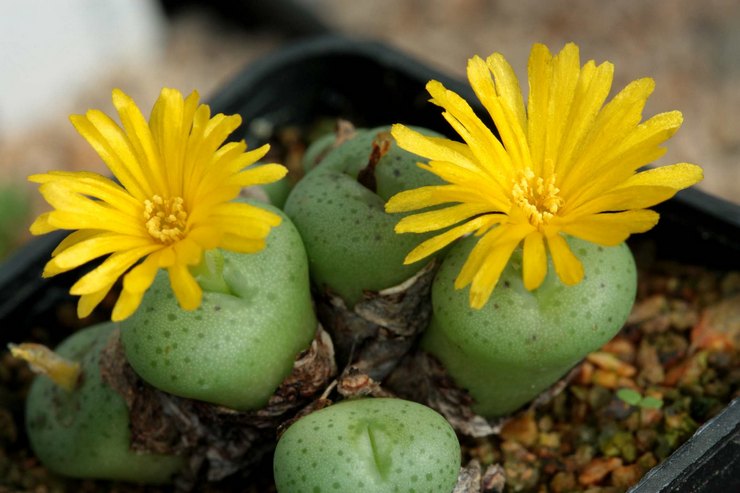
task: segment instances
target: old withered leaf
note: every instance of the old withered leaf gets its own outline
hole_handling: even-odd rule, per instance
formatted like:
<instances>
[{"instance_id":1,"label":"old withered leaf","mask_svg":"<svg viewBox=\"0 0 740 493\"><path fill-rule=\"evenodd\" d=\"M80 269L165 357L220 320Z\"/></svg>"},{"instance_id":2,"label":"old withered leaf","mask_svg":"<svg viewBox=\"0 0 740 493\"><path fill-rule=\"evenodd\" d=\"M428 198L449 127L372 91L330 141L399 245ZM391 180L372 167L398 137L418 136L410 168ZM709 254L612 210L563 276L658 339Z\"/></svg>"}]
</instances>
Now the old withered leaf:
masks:
<instances>
[{"instance_id":1,"label":"old withered leaf","mask_svg":"<svg viewBox=\"0 0 740 493\"><path fill-rule=\"evenodd\" d=\"M324 292L321 296L317 296L317 310L321 321L331 335L337 354L337 360L340 367L352 366L371 377L374 381L382 382L414 344L418 336L427 326L431 317L431 303L429 295L433 276L437 266L437 262L431 262L415 275L399 285L377 292L366 291L362 299L351 310L340 297L330 292Z\"/></svg>"},{"instance_id":2,"label":"old withered leaf","mask_svg":"<svg viewBox=\"0 0 740 493\"><path fill-rule=\"evenodd\" d=\"M129 409L132 440L131 446L134 450L180 455L187 458L187 466L178 482L180 489L191 489L202 480L217 481L239 472L247 474L275 445L276 428L322 393L336 373L333 345L329 336L320 325L311 346L297 357L291 374L285 379L264 408L255 411L241 412L221 406L179 397L160 391L140 379L126 360L118 337L112 339L101 360L102 379L123 397Z\"/></svg>"},{"instance_id":3,"label":"old withered leaf","mask_svg":"<svg viewBox=\"0 0 740 493\"><path fill-rule=\"evenodd\" d=\"M416 351L407 356L383 384L386 388L397 394L424 404L436 410L446 418L457 432L463 435L471 437L482 437L499 434L503 420L488 420L474 412L471 407L474 401L468 392L458 387L441 363L434 357L423 351Z\"/></svg>"}]
</instances>

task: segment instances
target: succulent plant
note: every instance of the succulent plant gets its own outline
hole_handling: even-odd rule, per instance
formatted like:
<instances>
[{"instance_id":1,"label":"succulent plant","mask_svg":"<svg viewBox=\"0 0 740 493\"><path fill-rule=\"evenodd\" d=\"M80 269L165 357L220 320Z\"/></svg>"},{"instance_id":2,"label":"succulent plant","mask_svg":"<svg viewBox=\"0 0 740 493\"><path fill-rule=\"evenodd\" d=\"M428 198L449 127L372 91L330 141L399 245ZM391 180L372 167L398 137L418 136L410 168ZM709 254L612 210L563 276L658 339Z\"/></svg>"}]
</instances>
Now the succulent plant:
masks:
<instances>
[{"instance_id":1,"label":"succulent plant","mask_svg":"<svg viewBox=\"0 0 740 493\"><path fill-rule=\"evenodd\" d=\"M525 288L522 279L521 249L514 252L487 304L480 311L470 307L466 291L454 289L454 279L475 243L475 238L471 237L463 240L452 248L441 265L432 287L433 315L431 325L422 340L422 347L441 361L459 386L469 391L476 402L473 410L487 417L501 416L514 411L554 383L582 358L612 338L625 322L633 304L636 292L636 269L631 252L624 243L614 247L604 247L573 238L568 238L568 243L584 264L585 278L581 283L571 286L562 285L551 265L543 284L532 292Z\"/></svg>"},{"instance_id":2,"label":"succulent plant","mask_svg":"<svg viewBox=\"0 0 740 493\"><path fill-rule=\"evenodd\" d=\"M258 253L242 254L224 251L209 255L197 278L204 291L203 302L199 308L188 312L180 309L170 290L164 273L160 273L142 301L141 308L130 318L122 322L121 337L127 359L141 378L161 390L180 396L222 405L239 410L252 410L262 407L291 370L296 356L309 345L315 334L317 326L310 295L306 255L299 234L288 218L280 211L268 205L260 205L283 216L283 222L271 231L267 239L267 247Z\"/></svg>"},{"instance_id":3,"label":"succulent plant","mask_svg":"<svg viewBox=\"0 0 740 493\"><path fill-rule=\"evenodd\" d=\"M274 455L274 474L278 493L317 493L361 491L366 493L398 491L424 493L449 493L456 483L461 460L459 443L449 423L440 415L426 406L406 400L387 398L366 398L344 401L303 417L291 425L280 438Z\"/></svg>"},{"instance_id":4,"label":"succulent plant","mask_svg":"<svg viewBox=\"0 0 740 493\"><path fill-rule=\"evenodd\" d=\"M301 233L308 253L312 280L320 289L327 288L341 297L351 306L361 299L364 290L377 291L399 284L414 275L424 265L403 266L403 257L420 239L396 235L393 228L398 217L385 214L384 204L389 197L403 190L437 183L438 179L416 167L417 156L401 149L391 139L388 126L370 129L358 130L355 136L325 154L323 158L294 188L286 201L285 210ZM310 152L310 156L326 150L327 141L323 139L316 142L320 149Z\"/></svg>"},{"instance_id":5,"label":"succulent plant","mask_svg":"<svg viewBox=\"0 0 740 493\"><path fill-rule=\"evenodd\" d=\"M61 387L45 376L38 376L34 381L29 392L26 409L27 430L31 445L36 455L46 467L60 474L75 477L130 481L144 483L165 483L184 465L181 457L148 453L138 453L130 449L129 413L123 398L102 380L100 370L101 352L118 334L113 323L108 322L90 327L75 333L60 344L56 351L59 356L80 363L81 376L74 387L69 390Z\"/></svg>"}]
</instances>

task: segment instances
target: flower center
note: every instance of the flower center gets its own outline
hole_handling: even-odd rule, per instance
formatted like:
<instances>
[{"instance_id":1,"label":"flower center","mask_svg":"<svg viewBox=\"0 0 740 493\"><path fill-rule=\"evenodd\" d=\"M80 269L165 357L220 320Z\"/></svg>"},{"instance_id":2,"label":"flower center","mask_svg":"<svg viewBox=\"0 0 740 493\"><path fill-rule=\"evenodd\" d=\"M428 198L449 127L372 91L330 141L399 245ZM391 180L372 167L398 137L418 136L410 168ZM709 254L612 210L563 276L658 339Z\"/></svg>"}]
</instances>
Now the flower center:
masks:
<instances>
[{"instance_id":1,"label":"flower center","mask_svg":"<svg viewBox=\"0 0 740 493\"><path fill-rule=\"evenodd\" d=\"M163 198L158 195L154 195L150 200L144 200L144 216L147 230L151 236L162 243L169 244L174 242L183 238L186 228L188 215L183 206L184 201L181 197L167 198Z\"/></svg>"},{"instance_id":2,"label":"flower center","mask_svg":"<svg viewBox=\"0 0 740 493\"><path fill-rule=\"evenodd\" d=\"M555 185L555 175L551 174L546 180L536 174L529 168L519 173L518 177L514 182L512 189L512 196L514 203L522 209L532 225L539 229L542 225L547 224L563 204L563 199L557 194L561 191Z\"/></svg>"}]
</instances>

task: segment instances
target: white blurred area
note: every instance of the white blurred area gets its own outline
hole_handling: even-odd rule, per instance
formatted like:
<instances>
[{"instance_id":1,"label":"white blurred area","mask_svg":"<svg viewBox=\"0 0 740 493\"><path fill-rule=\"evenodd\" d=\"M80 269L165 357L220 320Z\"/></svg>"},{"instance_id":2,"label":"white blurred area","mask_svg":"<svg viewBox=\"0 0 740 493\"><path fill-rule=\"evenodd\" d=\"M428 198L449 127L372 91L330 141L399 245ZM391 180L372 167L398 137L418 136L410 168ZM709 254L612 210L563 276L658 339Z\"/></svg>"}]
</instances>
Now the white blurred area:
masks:
<instances>
[{"instance_id":1,"label":"white blurred area","mask_svg":"<svg viewBox=\"0 0 740 493\"><path fill-rule=\"evenodd\" d=\"M165 20L157 2L146 0L0 0L0 104L0 135L4 139L14 138L35 126L66 118L81 92L105 77L114 70L138 71L162 57L165 34Z\"/></svg>"},{"instance_id":2,"label":"white blurred area","mask_svg":"<svg viewBox=\"0 0 740 493\"><path fill-rule=\"evenodd\" d=\"M0 0L0 181L24 181L27 174L55 169L105 171L101 161L71 126L66 115L97 108L111 115L110 91L117 86L132 96L146 114L164 85L188 92L197 89L205 100L242 69L288 42L279 32L279 24L287 22L285 5L299 5L313 10L332 30L352 37L377 40L406 52L426 64L464 80L466 59L475 54L485 56L496 50L504 54L522 78L526 73L526 62L532 42L542 42L558 51L566 41L575 41L581 46L582 60L610 61L615 64L615 91L635 79L649 75L657 82L644 116L679 109L684 115L684 126L667 144L668 151L658 164L686 161L702 165L706 179L697 187L731 201L740 201L740 0L623 0L612 2L592 0L379 0L368 2L341 0L232 0L146 0ZM258 29L233 22L252 18L247 10L272 12L271 24ZM164 15L162 4L185 6L174 15ZM213 5L226 6L220 17L212 15Z\"/></svg>"},{"instance_id":3,"label":"white blurred area","mask_svg":"<svg viewBox=\"0 0 740 493\"><path fill-rule=\"evenodd\" d=\"M75 131L68 118L69 114L81 114L92 108L98 109L115 118L115 111L111 102L112 89L119 88L131 96L147 116L162 87L176 88L186 94L196 89L204 101L253 60L277 48L281 41L280 35L267 30L252 32L228 25L204 8L184 8L176 16L166 15L160 0L0 0L0 184L15 183L28 189L37 211L46 207L35 190L36 186L26 183L26 175L53 170L82 170L109 174L102 161L88 144Z\"/></svg>"}]
</instances>

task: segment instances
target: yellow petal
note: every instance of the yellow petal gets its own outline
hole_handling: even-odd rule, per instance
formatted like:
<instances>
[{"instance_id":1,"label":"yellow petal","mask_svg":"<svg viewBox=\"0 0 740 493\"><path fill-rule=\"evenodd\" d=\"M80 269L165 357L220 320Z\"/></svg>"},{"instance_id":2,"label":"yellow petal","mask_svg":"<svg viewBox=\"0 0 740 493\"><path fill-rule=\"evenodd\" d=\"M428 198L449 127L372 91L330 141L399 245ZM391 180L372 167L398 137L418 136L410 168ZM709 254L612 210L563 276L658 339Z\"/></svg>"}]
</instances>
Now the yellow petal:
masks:
<instances>
[{"instance_id":1,"label":"yellow petal","mask_svg":"<svg viewBox=\"0 0 740 493\"><path fill-rule=\"evenodd\" d=\"M189 211L188 220L188 224L200 224L208 220L211 213L223 204L235 201L243 188L237 185L226 186L222 183L220 186L212 190L207 194L203 194L196 197L189 203L186 202L185 208Z\"/></svg>"},{"instance_id":2,"label":"yellow petal","mask_svg":"<svg viewBox=\"0 0 740 493\"><path fill-rule=\"evenodd\" d=\"M245 216L237 217L223 215L215 216L211 217L210 224L219 229L222 234L229 234L253 238L265 238L274 226L262 220Z\"/></svg>"},{"instance_id":3,"label":"yellow petal","mask_svg":"<svg viewBox=\"0 0 740 493\"><path fill-rule=\"evenodd\" d=\"M189 233L188 237L199 244L204 251L210 250L218 246L223 232L217 227L213 223L205 225L200 225L192 228Z\"/></svg>"},{"instance_id":4,"label":"yellow petal","mask_svg":"<svg viewBox=\"0 0 740 493\"><path fill-rule=\"evenodd\" d=\"M672 136L681 127L682 117L679 112L670 112L657 115L639 125L621 142L614 142L600 160L575 167L561 182L561 192L568 197L569 207L576 208L607 190L621 185L634 174L635 170L660 158L666 151L659 145Z\"/></svg>"},{"instance_id":5,"label":"yellow petal","mask_svg":"<svg viewBox=\"0 0 740 493\"><path fill-rule=\"evenodd\" d=\"M203 173L202 169L203 165L212 162L213 155L208 155L207 151L202 144L205 138L205 132L208 127L211 115L210 108L206 105L199 105L194 112L191 132L187 141L185 155L183 161L183 197L189 198L193 197L194 190Z\"/></svg>"},{"instance_id":6,"label":"yellow petal","mask_svg":"<svg viewBox=\"0 0 740 493\"><path fill-rule=\"evenodd\" d=\"M184 192L183 187L183 174L184 160L187 143L187 137L192 127L193 116L196 110L198 101L198 95L195 91L189 95L187 99L183 99L183 95L175 89L163 88L152 110L149 122L149 127L160 154L163 158L161 172L165 178L165 190L159 190L160 194L168 196L182 196Z\"/></svg>"},{"instance_id":7,"label":"yellow petal","mask_svg":"<svg viewBox=\"0 0 740 493\"><path fill-rule=\"evenodd\" d=\"M266 164L253 167L241 172L235 176L233 183L243 187L266 184L274 182L281 179L286 175L288 170L284 166L277 164Z\"/></svg>"},{"instance_id":8,"label":"yellow petal","mask_svg":"<svg viewBox=\"0 0 740 493\"><path fill-rule=\"evenodd\" d=\"M246 149L246 144L241 140L240 142L229 142L212 154L204 156L197 164L193 163L190 173L185 175L184 191L183 196L189 204L193 201L200 202L209 192L223 185L223 180L230 177L242 168L254 161L246 162L240 158Z\"/></svg>"},{"instance_id":9,"label":"yellow petal","mask_svg":"<svg viewBox=\"0 0 740 493\"><path fill-rule=\"evenodd\" d=\"M636 130L642 116L642 110L654 87L653 79L645 78L631 82L610 101L602 110L594 121L593 126L577 155L573 157L572 169L580 170L584 173L572 178L568 175L561 184L561 189L565 195L571 195L571 188L588 184L587 177L592 176L597 176L606 169L601 163L610 162L613 155L620 150L620 145L628 139L629 135Z\"/></svg>"},{"instance_id":10,"label":"yellow petal","mask_svg":"<svg viewBox=\"0 0 740 493\"><path fill-rule=\"evenodd\" d=\"M55 231L59 229L58 227L51 224L49 220L51 212L46 212L39 215L33 222L30 226L29 231L34 235L40 235Z\"/></svg>"},{"instance_id":11,"label":"yellow petal","mask_svg":"<svg viewBox=\"0 0 740 493\"><path fill-rule=\"evenodd\" d=\"M472 249L455 280L454 285L455 289L461 289L470 284L482 265L494 245L505 229L505 225L499 225L483 234ZM505 220L505 215L500 220Z\"/></svg>"},{"instance_id":12,"label":"yellow petal","mask_svg":"<svg viewBox=\"0 0 740 493\"><path fill-rule=\"evenodd\" d=\"M604 63L596 67L594 61L589 61L582 69L575 91L566 126L562 138L557 160L558 178L565 179L573 164L573 158L581 147L583 141L587 138L597 116L610 92L614 69L613 65L609 63Z\"/></svg>"},{"instance_id":13,"label":"yellow petal","mask_svg":"<svg viewBox=\"0 0 740 493\"><path fill-rule=\"evenodd\" d=\"M487 212L492 212L487 204L480 204L466 203L412 215L402 218L395 227L396 233L407 233L409 232L420 233L442 229L460 222L473 216Z\"/></svg>"},{"instance_id":14,"label":"yellow petal","mask_svg":"<svg viewBox=\"0 0 740 493\"><path fill-rule=\"evenodd\" d=\"M650 207L669 199L675 195L677 190L669 187L653 186L634 186L627 188L619 188L605 193L587 202L578 208L568 211L568 216L573 217L577 217L607 212L615 212L633 209L640 209Z\"/></svg>"},{"instance_id":15,"label":"yellow petal","mask_svg":"<svg viewBox=\"0 0 740 493\"><path fill-rule=\"evenodd\" d=\"M153 240L141 237L135 237L109 233L100 233L82 241L78 242L71 246L57 253L47 264L43 273L43 277L49 277L75 268L101 256L117 251L128 250L153 244Z\"/></svg>"},{"instance_id":16,"label":"yellow petal","mask_svg":"<svg viewBox=\"0 0 740 493\"><path fill-rule=\"evenodd\" d=\"M391 134L401 148L430 160L452 162L465 169L472 170L478 170L478 166L473 161L469 148L456 142L445 139L428 136L422 134L401 124L394 124L391 128Z\"/></svg>"},{"instance_id":17,"label":"yellow petal","mask_svg":"<svg viewBox=\"0 0 740 493\"><path fill-rule=\"evenodd\" d=\"M149 183L152 190L166 191L166 178L162 161L162 157L149 127L148 123L138 107L132 99L122 91L114 88L112 95L112 100L133 150L138 159L143 174Z\"/></svg>"},{"instance_id":18,"label":"yellow petal","mask_svg":"<svg viewBox=\"0 0 740 493\"><path fill-rule=\"evenodd\" d=\"M123 283L123 288L113 309L111 317L112 321L120 321L126 319L137 310L146 291L152 284L159 269L159 256L155 252L132 269L124 276Z\"/></svg>"},{"instance_id":19,"label":"yellow petal","mask_svg":"<svg viewBox=\"0 0 740 493\"><path fill-rule=\"evenodd\" d=\"M547 237L548 247L552 256L555 271L562 282L567 285L574 285L580 282L583 278L584 273L582 264L578 258L574 255L566 241L560 234Z\"/></svg>"},{"instance_id":20,"label":"yellow petal","mask_svg":"<svg viewBox=\"0 0 740 493\"><path fill-rule=\"evenodd\" d=\"M213 208L211 218L221 224L227 224L234 220L254 221L262 223L272 227L278 226L282 220L279 215L263 208L250 204L234 202L225 203Z\"/></svg>"},{"instance_id":21,"label":"yellow petal","mask_svg":"<svg viewBox=\"0 0 740 493\"><path fill-rule=\"evenodd\" d=\"M470 170L460 166L456 163L431 160L427 163L418 163L419 167L432 173L448 183L457 184L464 184L473 182L478 183L485 180L492 181L481 169L477 168Z\"/></svg>"},{"instance_id":22,"label":"yellow petal","mask_svg":"<svg viewBox=\"0 0 740 493\"><path fill-rule=\"evenodd\" d=\"M76 130L92 146L114 175L119 180L126 190L139 200L145 200L153 195L153 190L141 169L141 167L125 133L117 126L113 120L98 110L90 110L84 115L72 115L70 119Z\"/></svg>"},{"instance_id":23,"label":"yellow petal","mask_svg":"<svg viewBox=\"0 0 740 493\"><path fill-rule=\"evenodd\" d=\"M523 253L523 279L525 288L531 291L539 287L542 283L547 273L547 255L543 235L538 232L532 232L524 238Z\"/></svg>"},{"instance_id":24,"label":"yellow petal","mask_svg":"<svg viewBox=\"0 0 740 493\"><path fill-rule=\"evenodd\" d=\"M241 125L242 121L240 114L227 115L218 114L209 120L204 131L204 141L198 146L208 155L213 154L236 129ZM255 158L253 162L262 158L269 148L262 146L257 150L261 155Z\"/></svg>"},{"instance_id":25,"label":"yellow petal","mask_svg":"<svg viewBox=\"0 0 740 493\"><path fill-rule=\"evenodd\" d=\"M470 304L473 309L481 309L487 302L514 250L519 244L523 238L523 228L518 226L508 227L500 227L502 233L494 244L490 246L490 250L478 270L473 277L470 288Z\"/></svg>"},{"instance_id":26,"label":"yellow petal","mask_svg":"<svg viewBox=\"0 0 740 493\"><path fill-rule=\"evenodd\" d=\"M78 243L99 235L104 232L97 230L77 230L79 231L74 231L67 235L57 246L52 252L51 255L53 257L70 247Z\"/></svg>"},{"instance_id":27,"label":"yellow petal","mask_svg":"<svg viewBox=\"0 0 740 493\"><path fill-rule=\"evenodd\" d=\"M224 234L220 241L219 246L224 249L241 253L255 253L265 249L266 243L264 239L249 238L233 234Z\"/></svg>"},{"instance_id":28,"label":"yellow petal","mask_svg":"<svg viewBox=\"0 0 740 493\"><path fill-rule=\"evenodd\" d=\"M508 159L512 167L511 171L532 165L531 164L526 136L526 128L520 119L519 110L523 113L523 105L519 108L512 93L519 88L505 87L498 88L498 80L495 84L491 78L491 69L495 70L503 77L502 84L506 84L510 75L505 75L504 72L513 72L509 64L493 55L488 64L478 57L474 57L469 60L467 74L471 85L479 99L492 118L500 136ZM507 101L498 95L499 90L504 91L511 99ZM487 163L487 169L496 165L479 157L480 162ZM495 161L500 161L502 157L496 156ZM514 107L509 107L505 103L509 103ZM494 152L498 153L498 147Z\"/></svg>"},{"instance_id":29,"label":"yellow petal","mask_svg":"<svg viewBox=\"0 0 740 493\"><path fill-rule=\"evenodd\" d=\"M699 182L703 179L703 170L699 166L688 163L679 163L651 169L638 173L624 183L624 187L641 186L658 186L674 188L676 190L681 190L689 187Z\"/></svg>"},{"instance_id":30,"label":"yellow petal","mask_svg":"<svg viewBox=\"0 0 740 493\"><path fill-rule=\"evenodd\" d=\"M552 76L549 95L546 129L546 136L545 149L542 162L535 162L535 173L541 175L543 170L540 166L549 159L554 163L558 163L558 155L563 137L567 129L568 117L580 74L579 48L574 44L569 42L552 60Z\"/></svg>"},{"instance_id":31,"label":"yellow petal","mask_svg":"<svg viewBox=\"0 0 740 493\"><path fill-rule=\"evenodd\" d=\"M79 299L77 307L77 316L81 319L90 315L94 309L106 296L112 287L112 284L98 291L82 295Z\"/></svg>"},{"instance_id":32,"label":"yellow petal","mask_svg":"<svg viewBox=\"0 0 740 493\"><path fill-rule=\"evenodd\" d=\"M513 113L520 128L526 132L527 126L525 109L522 94L516 74L506 59L499 53L494 53L486 59L486 63L494 77L496 94L500 97L503 105Z\"/></svg>"},{"instance_id":33,"label":"yellow petal","mask_svg":"<svg viewBox=\"0 0 740 493\"><path fill-rule=\"evenodd\" d=\"M115 322L119 322L128 318L138 309L145 293L143 292L138 292L122 291L119 296L115 304L111 314L111 320Z\"/></svg>"},{"instance_id":34,"label":"yellow petal","mask_svg":"<svg viewBox=\"0 0 740 493\"><path fill-rule=\"evenodd\" d=\"M470 200L472 190L468 187L452 185L445 185L441 186L429 186L403 191L391 197L385 205L386 212L393 213L410 211L452 202L465 202ZM483 194L477 195L478 201L485 200Z\"/></svg>"},{"instance_id":35,"label":"yellow petal","mask_svg":"<svg viewBox=\"0 0 740 493\"><path fill-rule=\"evenodd\" d=\"M531 50L528 65L529 90L527 107L528 121L528 130L527 134L530 148L532 163L540 163L544 161L544 155L547 136L547 120L549 112L549 96L552 74L552 56L548 48L541 44L535 44Z\"/></svg>"},{"instance_id":36,"label":"yellow petal","mask_svg":"<svg viewBox=\"0 0 740 493\"><path fill-rule=\"evenodd\" d=\"M458 186L465 191L466 197L463 201L473 201L489 204L492 209L500 211L508 210L511 206L509 195L510 187L505 189L495 180L491 178L489 174L478 171L471 171L462 168L453 163L431 161L427 164L418 163L419 167L431 172L448 183Z\"/></svg>"},{"instance_id":37,"label":"yellow petal","mask_svg":"<svg viewBox=\"0 0 740 493\"><path fill-rule=\"evenodd\" d=\"M597 214L578 219L561 227L562 231L576 237L599 244L607 246L613 246L625 241L630 234L648 231L657 224L659 217L658 213L650 210L631 210L617 213L605 213Z\"/></svg>"},{"instance_id":38,"label":"yellow petal","mask_svg":"<svg viewBox=\"0 0 740 493\"><path fill-rule=\"evenodd\" d=\"M505 223L494 228L484 234L471 251L455 282L455 288L459 289L474 281L484 267L485 263L490 261L489 257L494 251L505 252L510 248L509 243L515 243L506 257L506 262L515 246L535 229L528 223ZM487 275L479 279L479 284L483 278L491 280L493 271L487 271ZM498 221L506 220L506 216L499 216ZM483 291L476 289L479 293L476 297L480 296ZM482 290L486 283L479 286ZM495 280L499 279L495 275Z\"/></svg>"},{"instance_id":39,"label":"yellow petal","mask_svg":"<svg viewBox=\"0 0 740 493\"><path fill-rule=\"evenodd\" d=\"M501 143L483 123L466 102L456 93L447 90L439 83L431 80L427 85L427 89L433 97L431 101L445 109L443 116L468 145L479 167L483 169L494 179L502 185L509 182L514 173L514 164Z\"/></svg>"},{"instance_id":40,"label":"yellow petal","mask_svg":"<svg viewBox=\"0 0 740 493\"><path fill-rule=\"evenodd\" d=\"M159 245L148 245L129 250L117 252L108 257L102 264L78 280L70 289L70 293L74 295L80 295L91 294L112 286L120 276L140 259L162 247Z\"/></svg>"},{"instance_id":41,"label":"yellow petal","mask_svg":"<svg viewBox=\"0 0 740 493\"><path fill-rule=\"evenodd\" d=\"M245 152L246 146L242 143L231 143L227 144L220 150L213 154L213 158L207 167L201 167L202 175L195 180L196 185L195 192L196 200L201 201L219 187L230 186L234 184L240 187L249 185L243 185L238 177L239 172L252 165L262 158L269 151L269 145L264 145L259 148Z\"/></svg>"},{"instance_id":42,"label":"yellow petal","mask_svg":"<svg viewBox=\"0 0 740 493\"><path fill-rule=\"evenodd\" d=\"M142 207L141 202L132 197L129 193L111 180L95 173L76 171L71 172L63 171L52 171L48 173L29 176L29 181L43 184L55 182L55 187L63 188L74 194L79 194L106 202L123 213L133 217L140 217Z\"/></svg>"},{"instance_id":43,"label":"yellow petal","mask_svg":"<svg viewBox=\"0 0 740 493\"><path fill-rule=\"evenodd\" d=\"M151 285L160 267L160 256L158 251L149 256L129 271L123 278L123 292L144 293Z\"/></svg>"},{"instance_id":44,"label":"yellow petal","mask_svg":"<svg viewBox=\"0 0 740 493\"><path fill-rule=\"evenodd\" d=\"M186 266L178 264L176 264L168 269L171 285L174 293L181 307L185 310L193 310L200 306L202 297L202 290Z\"/></svg>"},{"instance_id":45,"label":"yellow petal","mask_svg":"<svg viewBox=\"0 0 740 493\"><path fill-rule=\"evenodd\" d=\"M493 224L500 222L505 215L492 215L481 216L426 240L413 249L404 260L404 264L410 264L427 257L438 251L463 236L479 229L489 227Z\"/></svg>"},{"instance_id":46,"label":"yellow petal","mask_svg":"<svg viewBox=\"0 0 740 493\"><path fill-rule=\"evenodd\" d=\"M81 367L79 362L66 359L43 345L34 343L23 343L19 345L11 344L7 345L13 357L21 359L27 362L34 373L46 376L52 380L55 384L68 391L74 390L78 383L81 371Z\"/></svg>"},{"instance_id":47,"label":"yellow petal","mask_svg":"<svg viewBox=\"0 0 740 493\"><path fill-rule=\"evenodd\" d=\"M698 166L688 163L680 163L647 170L633 175L611 190L592 198L588 201L581 201L581 206L567 207L567 214L577 216L592 214L600 212L647 208L671 198L678 191L690 187L703 179L703 170Z\"/></svg>"},{"instance_id":48,"label":"yellow petal","mask_svg":"<svg viewBox=\"0 0 740 493\"><path fill-rule=\"evenodd\" d=\"M201 262L203 250L197 243L190 238L187 237L173 244L173 248L177 257L177 263L184 265L196 265Z\"/></svg>"},{"instance_id":49,"label":"yellow petal","mask_svg":"<svg viewBox=\"0 0 740 493\"><path fill-rule=\"evenodd\" d=\"M78 194L72 193L65 187L56 183L46 183L39 188L40 192L50 205L56 209L48 214L45 218L46 223L58 229L93 229L106 230L126 235L137 236L147 234L142 221L135 219L101 202L92 200Z\"/></svg>"}]
</instances>

